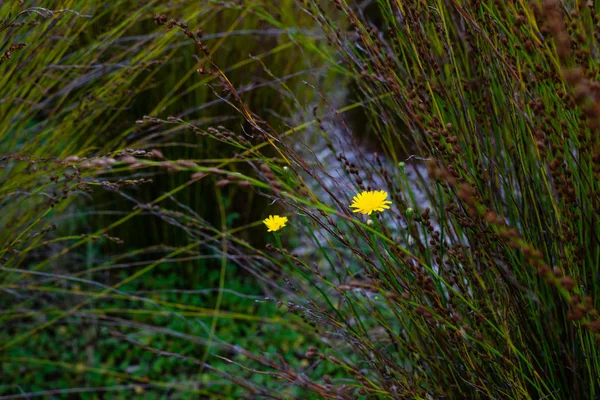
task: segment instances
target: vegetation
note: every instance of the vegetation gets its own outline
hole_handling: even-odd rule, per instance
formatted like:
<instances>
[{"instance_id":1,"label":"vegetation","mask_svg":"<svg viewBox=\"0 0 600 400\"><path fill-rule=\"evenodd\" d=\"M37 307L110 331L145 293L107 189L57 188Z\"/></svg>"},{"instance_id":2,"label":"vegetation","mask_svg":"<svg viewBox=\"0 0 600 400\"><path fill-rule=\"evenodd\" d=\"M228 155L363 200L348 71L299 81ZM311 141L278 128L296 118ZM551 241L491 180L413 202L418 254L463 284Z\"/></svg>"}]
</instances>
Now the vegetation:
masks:
<instances>
[{"instance_id":1,"label":"vegetation","mask_svg":"<svg viewBox=\"0 0 600 400\"><path fill-rule=\"evenodd\" d=\"M51 10L17 2L0 5L1 87L0 115L2 182L0 186L0 359L2 367L0 398L50 397L194 398L593 399L600 396L600 322L599 303L600 125L599 4L571 1L345 1L189 1L107 4L72 0Z\"/></svg>"}]
</instances>

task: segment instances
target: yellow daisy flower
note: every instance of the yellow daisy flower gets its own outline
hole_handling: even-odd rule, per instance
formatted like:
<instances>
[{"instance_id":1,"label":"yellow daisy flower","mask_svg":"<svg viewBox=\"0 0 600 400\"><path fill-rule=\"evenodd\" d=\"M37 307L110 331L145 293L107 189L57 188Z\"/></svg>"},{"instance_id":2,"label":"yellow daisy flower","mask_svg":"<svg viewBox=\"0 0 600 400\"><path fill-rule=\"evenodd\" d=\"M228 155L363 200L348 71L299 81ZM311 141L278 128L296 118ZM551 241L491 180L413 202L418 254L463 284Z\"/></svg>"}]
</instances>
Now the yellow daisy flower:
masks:
<instances>
[{"instance_id":1,"label":"yellow daisy flower","mask_svg":"<svg viewBox=\"0 0 600 400\"><path fill-rule=\"evenodd\" d=\"M383 191L364 191L358 194L353 198L353 202L350 207L355 208L354 213L360 213L364 214L369 215L374 211L380 212L390 208L389 206L393 202L386 200L388 193L382 190Z\"/></svg>"},{"instance_id":2,"label":"yellow daisy flower","mask_svg":"<svg viewBox=\"0 0 600 400\"><path fill-rule=\"evenodd\" d=\"M282 217L278 215L270 215L269 217L262 221L267 227L269 232L277 231L285 226L288 221L288 217Z\"/></svg>"}]
</instances>

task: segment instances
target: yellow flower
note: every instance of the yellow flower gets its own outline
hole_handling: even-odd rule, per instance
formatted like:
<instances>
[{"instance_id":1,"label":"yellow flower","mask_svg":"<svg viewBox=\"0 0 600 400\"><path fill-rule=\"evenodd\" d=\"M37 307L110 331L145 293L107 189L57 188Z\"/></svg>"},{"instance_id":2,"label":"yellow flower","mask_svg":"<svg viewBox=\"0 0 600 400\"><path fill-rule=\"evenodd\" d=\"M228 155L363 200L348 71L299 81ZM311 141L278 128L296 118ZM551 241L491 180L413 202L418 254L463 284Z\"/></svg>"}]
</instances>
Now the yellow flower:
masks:
<instances>
[{"instance_id":1,"label":"yellow flower","mask_svg":"<svg viewBox=\"0 0 600 400\"><path fill-rule=\"evenodd\" d=\"M262 221L267 227L269 232L277 231L285 226L288 221L288 217L282 217L278 215L270 215L269 217Z\"/></svg>"},{"instance_id":2,"label":"yellow flower","mask_svg":"<svg viewBox=\"0 0 600 400\"><path fill-rule=\"evenodd\" d=\"M383 191L364 191L358 194L353 198L353 202L350 207L355 208L355 210L351 210L356 213L358 212L364 214L370 215L374 211L380 212L390 208L389 206L393 202L386 200L388 193L382 190Z\"/></svg>"}]
</instances>

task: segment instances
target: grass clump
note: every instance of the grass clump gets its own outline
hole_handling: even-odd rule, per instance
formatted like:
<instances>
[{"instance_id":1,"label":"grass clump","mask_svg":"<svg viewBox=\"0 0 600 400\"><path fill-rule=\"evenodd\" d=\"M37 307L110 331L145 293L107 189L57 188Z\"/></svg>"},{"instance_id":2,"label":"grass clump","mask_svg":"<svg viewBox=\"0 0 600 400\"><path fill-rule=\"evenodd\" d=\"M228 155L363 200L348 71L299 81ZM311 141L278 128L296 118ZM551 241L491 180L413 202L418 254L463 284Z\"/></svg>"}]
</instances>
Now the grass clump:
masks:
<instances>
[{"instance_id":1,"label":"grass clump","mask_svg":"<svg viewBox=\"0 0 600 400\"><path fill-rule=\"evenodd\" d=\"M596 398L598 391L598 294L598 170L596 161L600 150L596 112L597 44L591 27L598 18L595 7L549 1L525 5L519 2L422 2L408 3L378 2L378 26L356 5L336 0L337 12L324 12L316 2L305 2L306 10L319 22L335 52L335 67L353 81L381 155L368 155L329 103L319 105L328 115L315 117L317 131L337 158L338 165L323 165L320 158L285 138L286 134L246 118L280 154L277 159L264 157L257 167L257 178L241 178L288 208L290 224L300 232L286 240L286 230L275 233L276 245L267 248L268 259L253 264L257 271L275 267L285 275L287 312L301 316L320 338L319 345L306 351L312 362L307 370L288 362L259 360L270 374L323 397L348 398L358 395L377 398L462 398L467 393L476 398ZM350 198L361 191L387 190L394 205L389 212L364 220L350 213ZM337 368L337 380L321 376L312 369L324 363ZM232 94L234 106L245 110L241 99ZM294 247L304 248L303 255L295 254Z\"/></svg>"},{"instance_id":2,"label":"grass clump","mask_svg":"<svg viewBox=\"0 0 600 400\"><path fill-rule=\"evenodd\" d=\"M267 4L242 0L237 9L281 30L309 68L300 70L301 81L276 62L254 56L285 115L250 100L231 65L223 63L192 24L157 16L157 23L183 38L201 62L182 82L193 76L212 92L224 120L203 120L185 112L163 111L187 97L170 93L139 122L140 130L126 129L139 149L111 148L112 153L85 162L103 174L110 163L110 176L143 179L171 176L160 183L162 194L141 202L142 194L127 192L117 177L112 188L137 206L99 234L107 235L130 219L156 219L161 229L177 229L182 240L168 244L159 239L152 245L61 273L48 262L29 259L27 266L7 258L2 289L27 291L32 284L16 286L12 280L22 267L40 279L34 290L55 293L62 290L85 299L61 298L69 311L52 309L58 298L46 301L34 312L51 318L13 328L0 346L2 353L60 321L77 316L103 327L91 332L114 347L110 356L131 352L148 364L170 364L163 368L130 369L131 359L109 361L109 368L98 369L96 360L87 364L37 359L41 364L74 365L79 373L92 372L134 384L140 390L161 388L180 395L243 396L238 388L252 398L408 398L595 399L599 394L600 292L598 274L600 119L596 26L600 10L592 2L446 1L396 2L380 0L369 5L338 0L326 4L309 0L286 4L282 15ZM190 283L160 280L168 263L197 262L202 257L211 258L213 296L203 301L185 295ZM217 203L211 209L195 210L190 199L175 194L204 183ZM267 199L263 215L237 222L247 205L232 200L234 193ZM192 138L219 145L216 158L193 157ZM126 259L124 272L99 279L97 272L115 267L120 259ZM348 121L357 109L364 117L365 132L358 132ZM32 315L18 305L1 318L12 320ZM299 29L288 15L303 15L310 30ZM174 292L144 296L172 283ZM235 299L250 298L247 308L227 299L232 292ZM86 293L60 282L90 285ZM117 147L130 136L121 133L112 142ZM64 159L56 165L72 169L74 159ZM2 361L32 359L13 353ZM200 376L201 385L180 384ZM138 132L156 133L151 142ZM168 136L183 131L180 143ZM187 148L180 155L164 149ZM20 252L12 244L4 252ZM101 184L85 178L80 184ZM347 96L340 85L355 91ZM241 292L252 281L253 291Z\"/></svg>"},{"instance_id":3,"label":"grass clump","mask_svg":"<svg viewBox=\"0 0 600 400\"><path fill-rule=\"evenodd\" d=\"M258 309L256 301L261 288L219 252L221 232L199 228L211 223L244 237L249 227L255 226L251 210L262 206L246 195L226 187L217 192L214 180L193 184L176 168L143 169L136 159L160 166L165 157L181 161L178 165L212 165L231 158L231 145L216 131L240 126L244 118L215 96L212 85L216 77L197 74L207 62L192 56L196 45L187 38L181 16L196 23L192 35L202 37L209 55L227 66L228 75L249 102L274 114L264 120L281 118L294 106L280 96L271 101L266 94L276 88L269 74L278 73L290 88L308 71L298 60L310 61L309 53L295 54L293 40L262 16L273 7L222 2L116 2L112 3L67 1L57 10L12 3L0 4L2 60L1 85L6 89L0 102L0 147L2 172L0 186L0 306L3 329L0 335L1 365L0 396L99 396L106 392L122 398L203 395L213 398L237 397L239 391L230 378L216 373L206 360L217 347L226 355L233 341L239 346L265 323L281 323L265 314L270 308ZM270 328L290 350L304 338L296 332ZM214 213L241 203L237 215ZM183 359L171 351L156 350L164 346L188 352ZM172 124L185 116L189 127ZM210 356L212 364L228 365L223 360ZM264 61L272 62L269 73L263 72ZM229 250L229 257L243 257L238 251ZM281 11L289 8L291 2L281 2Z\"/></svg>"}]
</instances>

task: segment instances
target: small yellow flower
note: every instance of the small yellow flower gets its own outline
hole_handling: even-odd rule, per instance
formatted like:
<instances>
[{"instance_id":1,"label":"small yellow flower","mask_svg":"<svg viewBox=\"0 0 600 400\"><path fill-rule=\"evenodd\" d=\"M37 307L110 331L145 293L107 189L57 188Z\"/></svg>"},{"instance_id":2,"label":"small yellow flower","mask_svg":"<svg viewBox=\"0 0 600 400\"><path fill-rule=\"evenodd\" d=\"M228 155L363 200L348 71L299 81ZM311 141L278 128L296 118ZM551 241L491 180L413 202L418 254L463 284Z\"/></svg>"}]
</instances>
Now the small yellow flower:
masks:
<instances>
[{"instance_id":1,"label":"small yellow flower","mask_svg":"<svg viewBox=\"0 0 600 400\"><path fill-rule=\"evenodd\" d=\"M388 193L382 190L383 191L364 191L358 194L353 198L353 202L350 207L355 208L354 213L358 212L363 214L370 215L374 211L380 212L390 208L389 206L393 202L386 200Z\"/></svg>"},{"instance_id":2,"label":"small yellow flower","mask_svg":"<svg viewBox=\"0 0 600 400\"><path fill-rule=\"evenodd\" d=\"M278 215L270 215L269 217L262 221L267 227L269 232L277 231L285 226L288 221L288 217L282 217Z\"/></svg>"}]
</instances>

